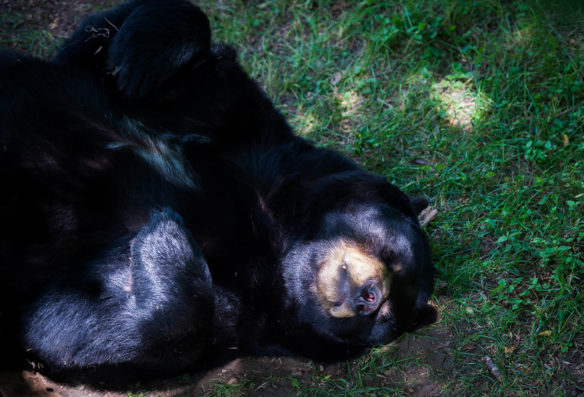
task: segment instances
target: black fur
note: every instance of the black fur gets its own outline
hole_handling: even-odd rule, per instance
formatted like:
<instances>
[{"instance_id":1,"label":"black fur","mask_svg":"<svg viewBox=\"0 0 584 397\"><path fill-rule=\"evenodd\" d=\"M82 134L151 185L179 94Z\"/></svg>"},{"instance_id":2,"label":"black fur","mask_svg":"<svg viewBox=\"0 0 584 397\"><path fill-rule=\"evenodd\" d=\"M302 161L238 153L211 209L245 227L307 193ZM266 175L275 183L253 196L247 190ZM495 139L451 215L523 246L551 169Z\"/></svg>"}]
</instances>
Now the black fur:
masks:
<instances>
[{"instance_id":1,"label":"black fur","mask_svg":"<svg viewBox=\"0 0 584 397\"><path fill-rule=\"evenodd\" d=\"M140 0L86 18L51 63L8 50L0 53L0 138L0 177L4 188L0 200L0 328L5 349L16 345L58 372L91 368L128 368L139 372L170 373L242 354L295 354L321 360L337 360L359 355L372 346L387 343L408 329L435 321L436 312L426 303L432 291L433 273L428 243L416 217L428 201L411 199L383 178L367 172L345 157L295 136L261 89L243 72L231 47L211 44L208 20L198 8L182 0ZM367 316L334 319L322 309L312 287L323 257L335 239L349 239L389 267L402 269L393 277L387 307Z\"/></svg>"}]
</instances>

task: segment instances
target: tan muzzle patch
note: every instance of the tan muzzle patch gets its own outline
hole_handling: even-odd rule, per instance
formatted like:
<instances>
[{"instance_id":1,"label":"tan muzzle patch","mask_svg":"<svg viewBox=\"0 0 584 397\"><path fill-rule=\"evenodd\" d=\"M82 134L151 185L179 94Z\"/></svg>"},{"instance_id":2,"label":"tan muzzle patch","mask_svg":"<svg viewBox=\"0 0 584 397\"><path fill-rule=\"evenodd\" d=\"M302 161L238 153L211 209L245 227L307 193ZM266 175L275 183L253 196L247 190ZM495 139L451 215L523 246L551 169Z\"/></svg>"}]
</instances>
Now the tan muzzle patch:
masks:
<instances>
[{"instance_id":1,"label":"tan muzzle patch","mask_svg":"<svg viewBox=\"0 0 584 397\"><path fill-rule=\"evenodd\" d=\"M384 263L361 248L356 243L340 240L330 248L324 257L316 281L316 293L323 308L334 317L339 318L353 317L357 315L352 299L364 285L373 281L380 290L382 295L379 305L386 300L389 294L390 279L391 275Z\"/></svg>"}]
</instances>

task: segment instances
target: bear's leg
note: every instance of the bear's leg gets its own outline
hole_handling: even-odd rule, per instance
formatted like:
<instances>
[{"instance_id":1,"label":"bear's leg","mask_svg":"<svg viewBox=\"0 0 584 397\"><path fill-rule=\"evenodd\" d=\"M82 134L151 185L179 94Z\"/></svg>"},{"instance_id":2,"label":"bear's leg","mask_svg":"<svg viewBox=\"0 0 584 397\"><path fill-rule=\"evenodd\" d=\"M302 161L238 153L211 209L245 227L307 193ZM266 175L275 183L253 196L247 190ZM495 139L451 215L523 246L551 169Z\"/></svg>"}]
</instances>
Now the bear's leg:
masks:
<instances>
[{"instance_id":1,"label":"bear's leg","mask_svg":"<svg viewBox=\"0 0 584 397\"><path fill-rule=\"evenodd\" d=\"M147 1L141 0L136 0L122 5L113 9L97 13L91 14L84 18L72 35L63 44L54 58L55 63L72 66L78 66L90 70L93 68L105 74L106 69L106 63L109 46L124 22L132 12Z\"/></svg>"},{"instance_id":2,"label":"bear's leg","mask_svg":"<svg viewBox=\"0 0 584 397\"><path fill-rule=\"evenodd\" d=\"M36 301L23 320L24 340L26 348L53 368L76 369L91 367L108 367L122 365L161 372L170 372L188 367L198 358L208 341L213 309L212 281L206 262L190 234L182 225L182 219L169 209L153 216L150 222L132 239L126 238L96 260L79 264L75 274L68 274L53 283Z\"/></svg>"},{"instance_id":3,"label":"bear's leg","mask_svg":"<svg viewBox=\"0 0 584 397\"><path fill-rule=\"evenodd\" d=\"M211 33L207 17L198 7L186 0L136 0L108 11L88 16L81 23L79 27L63 45L53 60L58 64L80 68L87 71L93 71L100 79L109 75L115 78L117 88L129 98L143 97L163 84L181 68L190 62L200 61L209 55Z\"/></svg>"}]
</instances>

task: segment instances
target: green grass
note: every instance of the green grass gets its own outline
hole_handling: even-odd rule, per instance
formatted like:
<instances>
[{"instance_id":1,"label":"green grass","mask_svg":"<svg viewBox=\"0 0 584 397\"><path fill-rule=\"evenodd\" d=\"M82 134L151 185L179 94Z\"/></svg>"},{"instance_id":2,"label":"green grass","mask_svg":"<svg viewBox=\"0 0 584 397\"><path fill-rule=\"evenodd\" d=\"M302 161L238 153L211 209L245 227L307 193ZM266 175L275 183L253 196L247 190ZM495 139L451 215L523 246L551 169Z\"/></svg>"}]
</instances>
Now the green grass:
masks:
<instances>
[{"instance_id":1,"label":"green grass","mask_svg":"<svg viewBox=\"0 0 584 397\"><path fill-rule=\"evenodd\" d=\"M283 109L298 132L325 145L338 148L410 192L424 192L441 212L428 230L433 241L435 263L447 288L435 298L442 311L440 326L450 330L455 374L446 379L432 373L446 395L567 395L584 386L581 364L583 358L584 258L584 6L575 2L548 7L542 2L428 0L400 2L325 2L225 3L216 8L211 1L202 5L212 15L216 38L239 46L243 63ZM358 378L327 380L319 395L336 395L341 388L346 395L392 392L364 386ZM481 360L490 355L504 376L497 381ZM377 372L359 361L350 364L361 377ZM390 387L407 394L407 385L400 389L399 379ZM408 361L391 364L399 368L413 365ZM375 360L386 360L381 352L372 354Z\"/></svg>"},{"instance_id":2,"label":"green grass","mask_svg":"<svg viewBox=\"0 0 584 397\"><path fill-rule=\"evenodd\" d=\"M538 395L569 396L584 392L584 62L584 6L583 2L426 0L414 1L204 1L200 5L209 14L216 40L234 44L247 71L259 80L299 134L348 154L369 169L382 174L408 192L427 194L441 213L428 228L440 279L445 283L433 299L441 313L438 342L449 344L440 362L435 351L417 352L413 349L377 349L365 358L344 364L346 368L335 376L314 368L309 381L294 378L284 379L300 394L326 396L349 395L405 395L426 390L426 395ZM48 48L51 37L25 31L13 33L9 44ZM236 385L221 385L207 395L243 395L254 388L245 378ZM497 380L482 361L485 356L491 357L504 376ZM18 15L2 17L2 24L18 24ZM416 336L406 343L427 343Z\"/></svg>"},{"instance_id":3,"label":"green grass","mask_svg":"<svg viewBox=\"0 0 584 397\"><path fill-rule=\"evenodd\" d=\"M57 48L57 37L47 28L39 28L30 22L24 13L13 10L8 11L0 11L0 45L5 46L16 47L26 51L31 54L37 56L45 56Z\"/></svg>"},{"instance_id":4,"label":"green grass","mask_svg":"<svg viewBox=\"0 0 584 397\"><path fill-rule=\"evenodd\" d=\"M318 379L318 395L408 394L408 382L399 375L412 366L432 368L430 377L441 386L436 390L448 395L568 395L584 385L582 370L576 369L583 359L584 257L584 7L575 2L548 7L542 2L428 0L400 2L284 2L224 3L203 2L203 7L211 14L216 38L236 44L243 62L280 106L300 134L343 151L408 191L426 193L441 213L429 228L440 278L448 285L435 299L442 310L440 326L450 331L453 370L445 379L429 360L415 356L411 360L386 352L374 352L369 358L399 370L387 389L382 382L362 382L363 378L375 379L380 370L361 361L350 363L352 377ZM484 356L491 356L504 376L497 381L483 363ZM317 390L309 387L300 391L310 395Z\"/></svg>"}]
</instances>

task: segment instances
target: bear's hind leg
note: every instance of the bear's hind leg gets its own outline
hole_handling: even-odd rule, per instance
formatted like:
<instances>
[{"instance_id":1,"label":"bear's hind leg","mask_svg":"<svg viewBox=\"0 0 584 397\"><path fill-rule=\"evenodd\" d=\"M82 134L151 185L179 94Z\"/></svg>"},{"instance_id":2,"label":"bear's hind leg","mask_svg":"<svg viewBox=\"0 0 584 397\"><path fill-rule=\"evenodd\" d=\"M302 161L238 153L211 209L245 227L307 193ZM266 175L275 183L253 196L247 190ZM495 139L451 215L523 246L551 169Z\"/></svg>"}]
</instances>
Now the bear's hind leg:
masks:
<instances>
[{"instance_id":1,"label":"bear's hind leg","mask_svg":"<svg viewBox=\"0 0 584 397\"><path fill-rule=\"evenodd\" d=\"M186 0L135 0L111 10L90 15L83 20L79 27L63 45L53 60L58 64L75 67L95 73L100 79L110 75L115 77L117 88L129 98L141 98L162 85L180 69L190 62L200 61L208 56L210 47L211 34L207 17L198 7Z\"/></svg>"},{"instance_id":2,"label":"bear's hind leg","mask_svg":"<svg viewBox=\"0 0 584 397\"><path fill-rule=\"evenodd\" d=\"M174 372L188 367L199 357L208 341L213 309L212 281L206 262L189 232L183 227L181 218L169 209L154 215L151 220L135 237L121 240L97 260L79 264L80 271L75 274L68 274L55 281L36 301L23 320L25 347L53 368L76 369L91 367L113 367L121 365L158 372Z\"/></svg>"}]
</instances>

